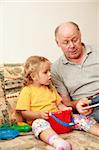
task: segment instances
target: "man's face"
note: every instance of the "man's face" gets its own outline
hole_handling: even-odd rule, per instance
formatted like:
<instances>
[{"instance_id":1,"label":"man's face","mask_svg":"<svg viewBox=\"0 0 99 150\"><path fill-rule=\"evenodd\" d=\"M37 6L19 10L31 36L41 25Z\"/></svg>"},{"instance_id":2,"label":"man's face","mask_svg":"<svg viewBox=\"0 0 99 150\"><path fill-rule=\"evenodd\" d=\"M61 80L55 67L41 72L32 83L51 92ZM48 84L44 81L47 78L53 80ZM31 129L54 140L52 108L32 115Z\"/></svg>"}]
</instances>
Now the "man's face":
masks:
<instances>
[{"instance_id":1,"label":"man's face","mask_svg":"<svg viewBox=\"0 0 99 150\"><path fill-rule=\"evenodd\" d=\"M77 30L76 27L70 24L70 25L67 26L65 25L59 29L59 31L57 37L57 43L60 48L61 48L67 59L71 60L74 59L79 59L83 53L82 51L81 36L80 31Z\"/></svg>"}]
</instances>

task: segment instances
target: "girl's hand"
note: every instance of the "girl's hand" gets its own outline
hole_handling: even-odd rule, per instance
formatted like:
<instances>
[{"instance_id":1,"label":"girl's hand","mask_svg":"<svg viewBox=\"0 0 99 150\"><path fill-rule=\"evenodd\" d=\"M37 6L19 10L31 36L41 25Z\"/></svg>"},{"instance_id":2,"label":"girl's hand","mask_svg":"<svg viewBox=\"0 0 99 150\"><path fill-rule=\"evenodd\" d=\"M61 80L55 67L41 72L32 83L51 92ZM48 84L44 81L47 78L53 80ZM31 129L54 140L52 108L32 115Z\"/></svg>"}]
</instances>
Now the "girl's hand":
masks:
<instances>
[{"instance_id":1,"label":"girl's hand","mask_svg":"<svg viewBox=\"0 0 99 150\"><path fill-rule=\"evenodd\" d=\"M85 110L83 110L84 107L90 105L88 104L92 101L87 99L89 98L83 98L81 99L80 99L76 105L76 108L79 113L84 115L88 115L92 113L93 109L92 108Z\"/></svg>"},{"instance_id":2,"label":"girl's hand","mask_svg":"<svg viewBox=\"0 0 99 150\"><path fill-rule=\"evenodd\" d=\"M49 113L47 112L39 112L39 118L48 119L49 117Z\"/></svg>"}]
</instances>

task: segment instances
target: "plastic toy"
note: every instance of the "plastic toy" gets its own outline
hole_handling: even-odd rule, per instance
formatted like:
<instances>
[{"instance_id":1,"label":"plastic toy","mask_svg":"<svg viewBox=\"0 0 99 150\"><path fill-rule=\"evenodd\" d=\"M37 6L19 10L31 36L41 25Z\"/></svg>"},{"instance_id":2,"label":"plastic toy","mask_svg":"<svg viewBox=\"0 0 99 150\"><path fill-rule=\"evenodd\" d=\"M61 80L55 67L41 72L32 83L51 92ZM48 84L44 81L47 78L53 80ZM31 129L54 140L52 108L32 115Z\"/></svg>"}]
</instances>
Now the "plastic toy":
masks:
<instances>
[{"instance_id":1,"label":"plastic toy","mask_svg":"<svg viewBox=\"0 0 99 150\"><path fill-rule=\"evenodd\" d=\"M11 129L18 130L16 131L23 132L29 132L31 130L31 126L30 126L27 124L23 122L18 123L21 125L14 124L11 126L7 125L9 124L4 124L1 126L0 127L0 128Z\"/></svg>"},{"instance_id":2,"label":"plastic toy","mask_svg":"<svg viewBox=\"0 0 99 150\"><path fill-rule=\"evenodd\" d=\"M48 120L50 124L54 130L55 131L59 134L60 134L72 131L73 130L74 122L73 118L72 117L72 110L64 110L66 111L58 112L50 113L49 115L49 119Z\"/></svg>"},{"instance_id":3,"label":"plastic toy","mask_svg":"<svg viewBox=\"0 0 99 150\"><path fill-rule=\"evenodd\" d=\"M30 131L31 130L31 126L30 126L27 124L23 122L18 122L18 124L14 124L11 126L10 126L7 124L6 123L0 126L0 140L3 140L12 139L20 135L21 135L23 134L19 132L24 132L25 133Z\"/></svg>"},{"instance_id":4,"label":"plastic toy","mask_svg":"<svg viewBox=\"0 0 99 150\"><path fill-rule=\"evenodd\" d=\"M92 100L91 101L91 103L87 106L83 107L83 110L90 109L90 108L99 107L99 96L97 96L95 97L91 99L91 98L92 97L88 98Z\"/></svg>"},{"instance_id":5,"label":"plastic toy","mask_svg":"<svg viewBox=\"0 0 99 150\"><path fill-rule=\"evenodd\" d=\"M5 140L12 139L20 135L20 132L16 130L3 128L0 128L0 140Z\"/></svg>"},{"instance_id":6,"label":"plastic toy","mask_svg":"<svg viewBox=\"0 0 99 150\"><path fill-rule=\"evenodd\" d=\"M31 130L31 126L27 125L22 125L12 124L14 125L9 128L14 129L20 132L29 132Z\"/></svg>"}]
</instances>

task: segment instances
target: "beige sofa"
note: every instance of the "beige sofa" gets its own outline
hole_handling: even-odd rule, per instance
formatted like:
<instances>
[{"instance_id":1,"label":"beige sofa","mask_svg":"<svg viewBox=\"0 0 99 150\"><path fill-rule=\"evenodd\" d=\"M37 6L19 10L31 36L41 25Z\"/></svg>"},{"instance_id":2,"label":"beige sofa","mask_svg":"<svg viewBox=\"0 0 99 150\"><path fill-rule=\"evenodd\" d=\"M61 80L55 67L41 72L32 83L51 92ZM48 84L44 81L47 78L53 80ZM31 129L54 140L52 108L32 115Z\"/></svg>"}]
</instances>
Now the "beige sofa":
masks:
<instances>
[{"instance_id":1,"label":"beige sofa","mask_svg":"<svg viewBox=\"0 0 99 150\"><path fill-rule=\"evenodd\" d=\"M16 102L22 86L23 74L23 65L21 64L6 64L4 65L0 65L0 125L7 123L10 125L17 122L18 121L22 121L22 119L20 115L15 112L15 108ZM31 135L31 132L27 132L29 133L22 133L24 134L13 139L7 140L0 140L0 150L41 150L53 150L55 149L47 144L46 144L41 141L34 138L34 135ZM73 150L99 150L99 137L86 133L82 131L73 131L73 132L66 134L59 135L68 141L73 145Z\"/></svg>"}]
</instances>

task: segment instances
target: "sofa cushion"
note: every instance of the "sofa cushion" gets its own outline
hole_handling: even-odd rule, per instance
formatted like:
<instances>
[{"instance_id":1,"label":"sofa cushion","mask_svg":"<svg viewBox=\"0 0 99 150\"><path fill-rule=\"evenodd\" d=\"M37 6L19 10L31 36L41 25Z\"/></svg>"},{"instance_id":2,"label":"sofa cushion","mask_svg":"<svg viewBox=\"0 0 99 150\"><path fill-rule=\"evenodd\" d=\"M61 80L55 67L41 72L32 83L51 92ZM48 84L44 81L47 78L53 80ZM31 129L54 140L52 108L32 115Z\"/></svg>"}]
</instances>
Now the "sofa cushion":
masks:
<instances>
[{"instance_id":1,"label":"sofa cushion","mask_svg":"<svg viewBox=\"0 0 99 150\"><path fill-rule=\"evenodd\" d=\"M2 123L7 123L11 125L12 124L17 122L18 121L22 121L22 116L21 118L20 114L16 113L15 108L18 96L19 96L22 85L23 77L23 64L5 64L0 66L0 109L1 107L0 112L0 125L4 124Z\"/></svg>"},{"instance_id":2,"label":"sofa cushion","mask_svg":"<svg viewBox=\"0 0 99 150\"><path fill-rule=\"evenodd\" d=\"M4 76L4 66L2 65L0 65L0 125L9 121L9 116L6 102L5 97L6 97L5 94L6 96L5 91Z\"/></svg>"}]
</instances>

